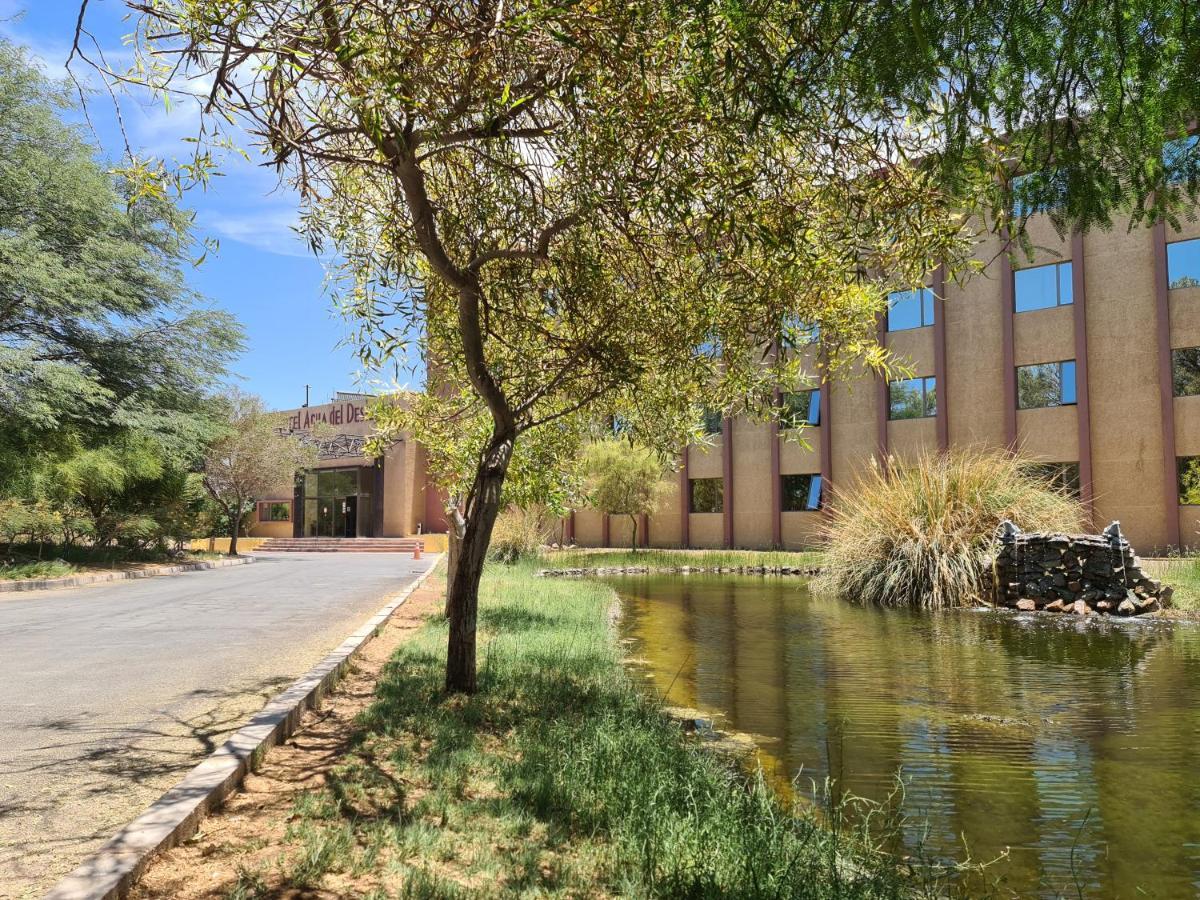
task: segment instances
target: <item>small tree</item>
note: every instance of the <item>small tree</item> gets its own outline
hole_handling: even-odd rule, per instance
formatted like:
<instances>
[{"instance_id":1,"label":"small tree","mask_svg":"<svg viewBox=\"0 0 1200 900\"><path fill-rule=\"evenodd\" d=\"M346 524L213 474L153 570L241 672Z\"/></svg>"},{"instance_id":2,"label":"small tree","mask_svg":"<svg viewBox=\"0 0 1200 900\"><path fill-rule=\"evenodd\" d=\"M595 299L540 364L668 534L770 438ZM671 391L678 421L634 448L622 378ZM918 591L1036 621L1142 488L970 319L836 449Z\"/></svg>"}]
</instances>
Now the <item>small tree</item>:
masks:
<instances>
[{"instance_id":1,"label":"small tree","mask_svg":"<svg viewBox=\"0 0 1200 900\"><path fill-rule=\"evenodd\" d=\"M230 524L230 555L237 555L238 526L243 515L252 508L255 501L282 483L290 483L296 471L314 465L317 457L315 448L279 431L285 421L283 416L267 412L259 398L234 391L227 400L228 424L226 432L211 445L203 463L203 485L214 501L224 512Z\"/></svg>"},{"instance_id":2,"label":"small tree","mask_svg":"<svg viewBox=\"0 0 1200 900\"><path fill-rule=\"evenodd\" d=\"M662 478L664 467L656 454L649 450L632 446L626 442L618 440L606 440L589 445L584 452L583 468L586 474L585 490L589 505L607 515L627 515L631 522L631 551L636 552L638 544L638 516L651 514L656 510L663 489Z\"/></svg>"}]
</instances>

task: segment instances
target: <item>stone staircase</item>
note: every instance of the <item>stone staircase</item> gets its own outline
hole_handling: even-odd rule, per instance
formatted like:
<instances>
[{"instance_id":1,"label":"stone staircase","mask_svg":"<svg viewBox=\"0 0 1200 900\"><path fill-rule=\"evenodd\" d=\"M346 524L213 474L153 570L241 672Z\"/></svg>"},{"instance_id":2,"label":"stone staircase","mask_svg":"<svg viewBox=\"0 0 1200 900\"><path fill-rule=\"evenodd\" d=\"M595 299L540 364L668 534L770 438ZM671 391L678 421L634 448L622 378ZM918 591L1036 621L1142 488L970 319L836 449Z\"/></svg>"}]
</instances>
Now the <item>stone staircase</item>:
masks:
<instances>
[{"instance_id":1,"label":"stone staircase","mask_svg":"<svg viewBox=\"0 0 1200 900\"><path fill-rule=\"evenodd\" d=\"M342 552L412 553L417 550L424 551L424 542L419 538L347 538L310 537L306 538L269 538L255 549L259 552Z\"/></svg>"}]
</instances>

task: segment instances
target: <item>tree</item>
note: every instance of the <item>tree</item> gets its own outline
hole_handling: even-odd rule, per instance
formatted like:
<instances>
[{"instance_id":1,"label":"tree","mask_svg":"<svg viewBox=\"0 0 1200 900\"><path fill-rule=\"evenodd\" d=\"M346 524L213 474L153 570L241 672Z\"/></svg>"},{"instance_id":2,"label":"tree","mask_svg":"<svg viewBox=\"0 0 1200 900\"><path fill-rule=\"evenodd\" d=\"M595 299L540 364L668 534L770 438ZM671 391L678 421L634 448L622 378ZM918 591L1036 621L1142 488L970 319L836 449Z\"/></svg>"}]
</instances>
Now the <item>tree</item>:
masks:
<instances>
[{"instance_id":1,"label":"tree","mask_svg":"<svg viewBox=\"0 0 1200 900\"><path fill-rule=\"evenodd\" d=\"M483 561L518 442L549 427L580 435L591 422L619 415L637 443L665 450L696 434L701 407L766 412L777 385L798 381L802 354L769 351L811 333L822 378L834 378L855 359L884 370L888 358L873 336L889 290L918 285L938 263L959 278L977 228L1022 228L1011 212L1009 157L1035 173L1049 156L1056 169L1020 192L1031 203L1066 184L1083 192L1067 201L1062 223L1099 221L1111 202L1164 187L1163 166L1146 165L1154 141L1184 126L1200 99L1191 73L1196 44L1181 4L1144 2L1129 16L1123 3L1025 5L998 2L662 4L645 1L579 4L361 0L154 2L135 4L140 66L125 76L175 93L200 80L212 86L200 99L214 119L239 121L301 194L311 238L338 251L345 312L359 322L364 360L390 361L417 325L430 370L449 391L434 391L424 421L410 415L405 424L427 444L462 417L488 426L453 438L452 456L473 460L470 479L453 493L458 558L449 580L448 690L474 691L476 606ZM1080 110L1092 115L1106 147L1082 133ZM1162 214L1179 192L1159 190L1150 214Z\"/></svg>"},{"instance_id":2,"label":"tree","mask_svg":"<svg viewBox=\"0 0 1200 900\"><path fill-rule=\"evenodd\" d=\"M284 416L267 412L259 399L234 390L226 400L227 417L224 432L208 449L203 465L203 485L230 523L230 555L236 556L239 525L244 514L253 508L255 501L277 489L282 484L291 484L297 470L315 465L317 451L311 442L303 442L281 431L287 422Z\"/></svg>"},{"instance_id":3,"label":"tree","mask_svg":"<svg viewBox=\"0 0 1200 900\"><path fill-rule=\"evenodd\" d=\"M654 514L661 498L664 467L661 461L653 451L632 446L626 441L614 439L591 443L584 452L583 469L586 474L585 491L589 505L606 514L629 516L631 524L631 550L636 552L638 544L638 516Z\"/></svg>"},{"instance_id":4,"label":"tree","mask_svg":"<svg viewBox=\"0 0 1200 900\"><path fill-rule=\"evenodd\" d=\"M181 456L194 454L211 429L204 395L241 347L240 329L229 313L204 307L182 282L181 267L187 260L191 216L160 194L132 198L128 182L110 175L77 130L60 118L69 108L65 89L42 76L11 43L0 39L0 213L0 417L6 425L0 443L0 488L36 454L75 432L92 438L130 428L151 435L166 450Z\"/></svg>"},{"instance_id":5,"label":"tree","mask_svg":"<svg viewBox=\"0 0 1200 900\"><path fill-rule=\"evenodd\" d=\"M83 449L58 465L56 471L63 499L78 504L89 517L94 545L105 548L121 535L138 537L145 536L154 529L154 521L130 502L130 495L140 487L156 481L163 476L165 467L161 448L145 435L134 433L97 447Z\"/></svg>"}]
</instances>

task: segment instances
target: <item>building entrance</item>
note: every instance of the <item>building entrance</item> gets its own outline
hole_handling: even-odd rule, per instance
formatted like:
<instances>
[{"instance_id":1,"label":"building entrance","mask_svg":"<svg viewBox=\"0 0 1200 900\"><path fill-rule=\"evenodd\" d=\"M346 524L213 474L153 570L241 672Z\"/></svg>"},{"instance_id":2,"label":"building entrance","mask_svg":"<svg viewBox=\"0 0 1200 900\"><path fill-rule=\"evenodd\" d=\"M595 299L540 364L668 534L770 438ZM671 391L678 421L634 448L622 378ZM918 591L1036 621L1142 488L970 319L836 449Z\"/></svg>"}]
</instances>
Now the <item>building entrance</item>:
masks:
<instances>
[{"instance_id":1,"label":"building entrance","mask_svg":"<svg viewBox=\"0 0 1200 900\"><path fill-rule=\"evenodd\" d=\"M354 467L342 469L309 470L300 474L303 515L303 535L307 537L372 537L372 488L375 471L370 467Z\"/></svg>"}]
</instances>

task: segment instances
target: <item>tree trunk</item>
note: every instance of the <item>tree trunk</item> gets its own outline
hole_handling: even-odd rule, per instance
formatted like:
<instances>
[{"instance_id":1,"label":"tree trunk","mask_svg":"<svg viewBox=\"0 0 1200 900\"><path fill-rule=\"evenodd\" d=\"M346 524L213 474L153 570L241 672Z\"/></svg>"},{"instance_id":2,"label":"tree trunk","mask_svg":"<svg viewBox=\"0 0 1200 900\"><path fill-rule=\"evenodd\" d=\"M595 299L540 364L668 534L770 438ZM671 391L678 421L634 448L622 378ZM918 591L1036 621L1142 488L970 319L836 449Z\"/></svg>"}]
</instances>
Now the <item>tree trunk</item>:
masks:
<instances>
[{"instance_id":1,"label":"tree trunk","mask_svg":"<svg viewBox=\"0 0 1200 900\"><path fill-rule=\"evenodd\" d=\"M231 527L229 553L230 556L237 556L237 544L241 522L241 504L240 500L233 514L229 516L231 523Z\"/></svg>"},{"instance_id":2,"label":"tree trunk","mask_svg":"<svg viewBox=\"0 0 1200 900\"><path fill-rule=\"evenodd\" d=\"M458 564L462 530L465 523L457 504L448 508L447 523L447 560L446 575L447 587L453 582ZM448 619L450 615L450 592L447 588L444 604L444 616Z\"/></svg>"},{"instance_id":3,"label":"tree trunk","mask_svg":"<svg viewBox=\"0 0 1200 900\"><path fill-rule=\"evenodd\" d=\"M501 492L512 452L514 437L510 434L495 433L477 471L467 503L462 534L453 571L449 574L447 600L449 630L445 687L448 692L473 693L477 690L476 651L476 634L479 584L492 531L500 509Z\"/></svg>"},{"instance_id":4,"label":"tree trunk","mask_svg":"<svg viewBox=\"0 0 1200 900\"><path fill-rule=\"evenodd\" d=\"M631 535L631 552L636 554L638 545L638 526L637 517L633 514L629 515L632 524Z\"/></svg>"}]
</instances>

